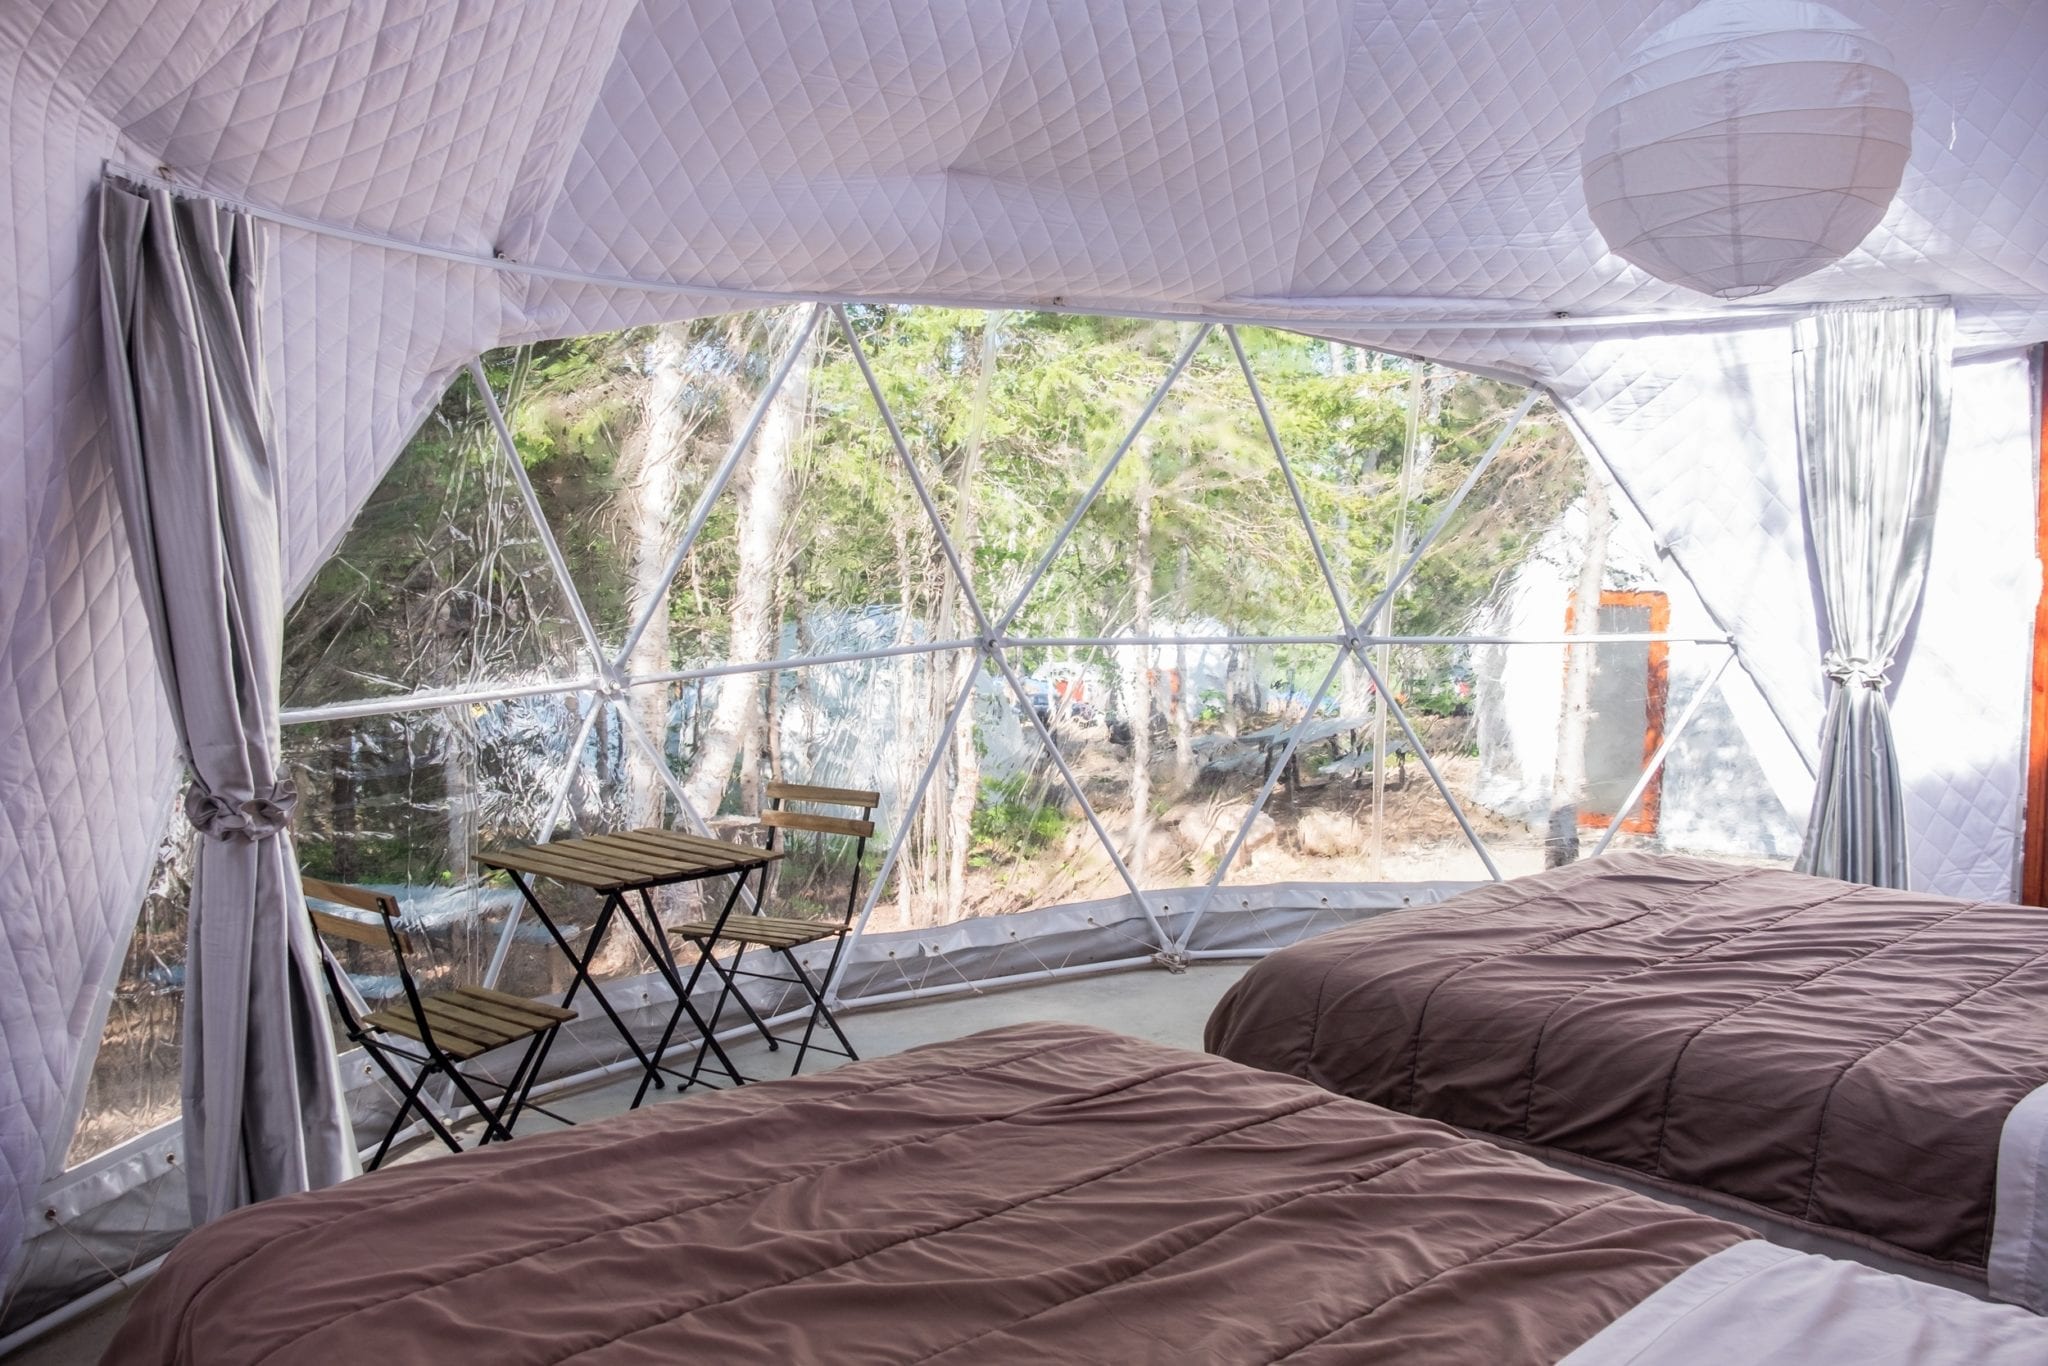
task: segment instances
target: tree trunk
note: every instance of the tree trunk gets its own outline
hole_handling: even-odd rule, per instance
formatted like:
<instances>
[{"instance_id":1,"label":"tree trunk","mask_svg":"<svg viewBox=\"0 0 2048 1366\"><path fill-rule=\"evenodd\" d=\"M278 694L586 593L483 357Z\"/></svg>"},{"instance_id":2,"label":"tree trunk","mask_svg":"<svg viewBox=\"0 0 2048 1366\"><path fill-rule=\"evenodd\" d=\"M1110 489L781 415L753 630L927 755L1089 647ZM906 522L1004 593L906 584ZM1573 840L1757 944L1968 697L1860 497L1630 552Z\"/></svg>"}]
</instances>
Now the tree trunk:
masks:
<instances>
[{"instance_id":1,"label":"tree trunk","mask_svg":"<svg viewBox=\"0 0 2048 1366\"><path fill-rule=\"evenodd\" d=\"M955 919L965 914L967 862L972 842L972 819L978 804L982 770L976 743L974 702L970 700L959 716L952 738L952 788L947 837L949 857L947 885L946 915ZM967 688L978 666L976 656L969 652L962 652L950 673L949 702Z\"/></svg>"},{"instance_id":2,"label":"tree trunk","mask_svg":"<svg viewBox=\"0 0 2048 1366\"><path fill-rule=\"evenodd\" d=\"M742 813L757 817L765 808L767 769L773 762L773 752L779 745L779 671L755 677L757 699L761 699L756 724L748 729L742 746L740 792ZM781 653L780 625L787 615L787 593L781 570L782 555L778 554L770 619L773 638L767 658L779 657Z\"/></svg>"},{"instance_id":3,"label":"tree trunk","mask_svg":"<svg viewBox=\"0 0 2048 1366\"><path fill-rule=\"evenodd\" d=\"M1135 704L1129 719L1131 752L1130 793L1130 872L1142 887L1145 875L1150 819L1151 726L1153 707L1153 651L1151 645L1139 645ZM1141 639L1150 635L1152 628L1152 592L1153 554L1151 543L1153 500L1150 442L1142 438L1137 452L1136 531L1133 549L1134 601L1134 631Z\"/></svg>"},{"instance_id":4,"label":"tree trunk","mask_svg":"<svg viewBox=\"0 0 2048 1366\"><path fill-rule=\"evenodd\" d=\"M774 657L779 626L774 613L777 586L783 570L784 537L795 447L802 434L809 375L801 362L790 371L757 432L739 480L736 579L731 621L731 661L760 662ZM735 764L760 722L759 678L752 675L735 675L720 682L707 730L683 787L692 807L707 820L718 812ZM791 309L774 325L767 349L779 359L806 318L803 310Z\"/></svg>"},{"instance_id":5,"label":"tree trunk","mask_svg":"<svg viewBox=\"0 0 2048 1366\"><path fill-rule=\"evenodd\" d=\"M1409 379L1408 411L1385 582L1391 585L1408 555L1411 505L1420 470L1426 468L1429 436L1422 412L1429 393L1427 361L1413 361ZM1379 694L1373 698L1372 832L1369 864L1374 878L1384 878L1387 828L1385 760L1389 752L1390 708L1399 690L1392 647L1384 643L1375 646ZM1370 630L1384 637L1394 634L1398 591L1389 592Z\"/></svg>"},{"instance_id":6,"label":"tree trunk","mask_svg":"<svg viewBox=\"0 0 2048 1366\"><path fill-rule=\"evenodd\" d=\"M769 706L760 699L765 680L757 676L748 680L756 696L756 712L753 723L746 728L741 747L738 790L740 814L757 817L762 809L764 793L762 770L765 756L764 733L772 723L769 714ZM772 681L767 681L767 688L772 691Z\"/></svg>"},{"instance_id":7,"label":"tree trunk","mask_svg":"<svg viewBox=\"0 0 2048 1366\"><path fill-rule=\"evenodd\" d=\"M1238 719L1240 707L1245 699L1244 677L1246 657L1250 647L1232 645L1227 647L1223 693L1224 701L1221 729L1224 735L1234 739L1238 736L1240 728Z\"/></svg>"},{"instance_id":8,"label":"tree trunk","mask_svg":"<svg viewBox=\"0 0 2048 1366\"><path fill-rule=\"evenodd\" d=\"M1185 791L1194 782L1193 719L1190 704L1188 659L1185 639L1180 639L1174 647L1174 670L1169 697L1169 705L1175 749L1175 782L1178 790ZM1180 623L1176 633L1184 632L1189 618L1188 591L1189 549L1184 545L1179 548L1176 575L1177 615Z\"/></svg>"},{"instance_id":9,"label":"tree trunk","mask_svg":"<svg viewBox=\"0 0 2048 1366\"><path fill-rule=\"evenodd\" d=\"M674 518L694 427L686 408L686 362L690 344L688 324L669 324L658 328L648 350L648 379L641 417L626 473L623 501L632 551L628 620L635 620L658 597L659 606L626 662L629 676L646 676L671 668L668 588L661 577L672 542ZM628 819L634 827L662 824L663 788L652 760L635 745L627 753ZM666 747L670 690L663 685L634 690L630 703L643 730L657 747Z\"/></svg>"},{"instance_id":10,"label":"tree trunk","mask_svg":"<svg viewBox=\"0 0 2048 1366\"><path fill-rule=\"evenodd\" d=\"M1355 654L1346 649L1343 654L1338 684L1340 710L1345 717L1365 717L1373 707L1372 691L1369 678ZM1356 581L1353 576L1350 537L1351 521L1348 509L1340 502L1336 512L1335 533L1329 544L1333 578L1348 593L1356 593ZM1354 610L1365 605L1362 601L1349 604Z\"/></svg>"},{"instance_id":11,"label":"tree trunk","mask_svg":"<svg viewBox=\"0 0 2048 1366\"><path fill-rule=\"evenodd\" d=\"M476 801L476 768L477 736L466 712L454 712L459 718L449 728L444 742L443 779L443 798L447 848L451 856L466 858L477 846Z\"/></svg>"},{"instance_id":12,"label":"tree trunk","mask_svg":"<svg viewBox=\"0 0 2048 1366\"><path fill-rule=\"evenodd\" d=\"M1351 516L1344 498L1357 492L1357 484L1376 469L1376 452L1365 467L1352 477L1342 476L1332 534L1325 547L1333 579L1349 597L1345 606L1352 610L1361 610L1366 603L1357 597L1360 585L1354 577L1351 538ZM1356 656L1347 650L1343 653L1338 682L1340 711L1346 717L1364 717L1373 706L1370 680ZM1365 354L1363 349L1332 342L1331 347L1333 373L1354 374L1360 372ZM1369 392L1361 387L1359 393Z\"/></svg>"},{"instance_id":13,"label":"tree trunk","mask_svg":"<svg viewBox=\"0 0 2048 1366\"><path fill-rule=\"evenodd\" d=\"M912 656L900 656L882 666L892 671L896 690L893 754L897 764L896 785L903 820L911 826L900 848L897 864L897 925L887 928L908 928L918 923L919 887L923 860L917 815L908 808L920 774L919 754L923 748L917 729L922 712L918 704L918 674L926 665ZM913 580L909 529L899 516L892 527L898 571L898 645L909 644L913 637L915 587Z\"/></svg>"},{"instance_id":14,"label":"tree trunk","mask_svg":"<svg viewBox=\"0 0 2048 1366\"><path fill-rule=\"evenodd\" d=\"M961 564L971 572L978 541L978 520L974 495L985 431L989 392L996 360L1000 314L985 314L978 372L976 376L968 435L954 474L953 542ZM952 738L952 788L946 841L948 850L947 913L955 918L964 912L966 867L972 839L972 819L978 803L981 777L975 730L975 708L971 700L960 715ZM951 675L946 704L950 706L970 684L978 662L971 652L962 652ZM950 617L959 620L969 615L964 593L959 587L947 596ZM953 620L941 627L941 639L955 639Z\"/></svg>"},{"instance_id":15,"label":"tree trunk","mask_svg":"<svg viewBox=\"0 0 2048 1366\"><path fill-rule=\"evenodd\" d=\"M342 721L328 726L328 749L330 778L331 876L340 883L353 883L360 878L358 858L358 822L356 770L354 755L354 722Z\"/></svg>"},{"instance_id":16,"label":"tree trunk","mask_svg":"<svg viewBox=\"0 0 2048 1366\"><path fill-rule=\"evenodd\" d=\"M777 783L788 782L781 717L785 703L783 673L779 671L769 676L766 720L768 781Z\"/></svg>"},{"instance_id":17,"label":"tree trunk","mask_svg":"<svg viewBox=\"0 0 2048 1366\"><path fill-rule=\"evenodd\" d=\"M1545 852L1545 867L1556 868L1576 861L1579 856L1578 815L1586 784L1586 744L1591 718L1590 695L1597 645L1566 646L1566 670L1560 710L1556 760ZM1586 494L1587 535L1585 551L1572 602L1575 635L1592 635L1598 632L1600 594L1605 574L1611 515L1607 489L1596 471L1588 471Z\"/></svg>"}]
</instances>

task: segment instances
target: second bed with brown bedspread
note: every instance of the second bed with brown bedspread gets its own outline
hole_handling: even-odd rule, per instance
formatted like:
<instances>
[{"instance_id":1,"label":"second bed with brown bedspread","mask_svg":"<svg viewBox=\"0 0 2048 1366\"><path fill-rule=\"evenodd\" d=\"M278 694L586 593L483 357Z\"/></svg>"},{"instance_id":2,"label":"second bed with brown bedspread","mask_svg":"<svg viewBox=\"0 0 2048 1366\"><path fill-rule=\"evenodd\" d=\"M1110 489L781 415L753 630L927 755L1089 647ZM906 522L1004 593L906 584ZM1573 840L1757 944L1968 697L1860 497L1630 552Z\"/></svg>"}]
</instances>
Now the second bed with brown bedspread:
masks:
<instances>
[{"instance_id":1,"label":"second bed with brown bedspread","mask_svg":"<svg viewBox=\"0 0 2048 1366\"><path fill-rule=\"evenodd\" d=\"M1206 1045L1236 1061L1305 1078L1339 1093L1662 1183L1742 1202L1765 1214L1982 1279L1992 1243L2001 1130L2016 1105L2048 1081L2048 914L2030 908L1963 902L1685 858L1626 854L1472 891L1432 908L1396 912L1290 947L1253 968L1216 1007Z\"/></svg>"}]
</instances>

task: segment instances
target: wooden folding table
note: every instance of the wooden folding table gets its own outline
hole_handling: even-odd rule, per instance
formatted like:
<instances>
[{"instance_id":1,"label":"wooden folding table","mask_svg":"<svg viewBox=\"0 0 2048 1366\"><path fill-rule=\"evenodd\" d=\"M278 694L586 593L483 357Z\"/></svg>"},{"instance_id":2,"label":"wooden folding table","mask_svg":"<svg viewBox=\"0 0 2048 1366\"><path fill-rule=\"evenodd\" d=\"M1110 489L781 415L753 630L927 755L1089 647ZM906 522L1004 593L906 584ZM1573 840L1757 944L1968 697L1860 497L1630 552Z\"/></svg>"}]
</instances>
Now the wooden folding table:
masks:
<instances>
[{"instance_id":1,"label":"wooden folding table","mask_svg":"<svg viewBox=\"0 0 2048 1366\"><path fill-rule=\"evenodd\" d=\"M654 888L719 877L732 878L724 909L729 912L744 888L747 875L783 857L780 851L658 829L641 829L479 853L477 863L507 873L537 918L571 964L575 975L561 1001L565 1009L586 986L656 1088L663 1086L660 1058L645 1051L589 971L614 920L624 920L647 952L718 1065L735 1086L745 1082L689 999L667 938L656 918L651 893ZM603 903L580 954L571 945L528 879L543 878L592 890L603 896ZM705 1084L700 1070L680 1079L684 1085ZM545 1061L545 1052L533 1065L536 1076ZM636 892L640 904L637 910L628 898Z\"/></svg>"}]
</instances>

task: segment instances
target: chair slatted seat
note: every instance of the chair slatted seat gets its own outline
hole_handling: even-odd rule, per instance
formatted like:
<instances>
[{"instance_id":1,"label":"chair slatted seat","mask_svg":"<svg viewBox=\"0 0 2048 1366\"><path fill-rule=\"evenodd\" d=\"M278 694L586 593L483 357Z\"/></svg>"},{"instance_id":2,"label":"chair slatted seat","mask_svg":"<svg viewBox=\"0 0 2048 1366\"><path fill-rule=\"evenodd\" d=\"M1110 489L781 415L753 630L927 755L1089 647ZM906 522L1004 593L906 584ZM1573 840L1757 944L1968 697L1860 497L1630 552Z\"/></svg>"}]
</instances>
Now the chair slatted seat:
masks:
<instances>
[{"instance_id":1,"label":"chair slatted seat","mask_svg":"<svg viewBox=\"0 0 2048 1366\"><path fill-rule=\"evenodd\" d=\"M396 959L404 1002L358 1013L333 955L323 942L322 967L349 1040L361 1046L402 1094L400 1108L367 1167L377 1168L414 1110L453 1152L463 1148L421 1094L433 1076L446 1076L486 1124L481 1143L509 1139L519 1113L525 1108L546 1045L562 1025L577 1017L574 1010L482 987L460 986L429 993L421 992L408 967L411 939L399 926L400 911L395 897L371 890L304 877L303 886L316 935L389 950ZM465 1074L457 1065L523 1042L527 1045L508 1082ZM375 914L381 923L372 923L315 908L315 901ZM478 1093L478 1085L502 1091L495 1106ZM412 1066L413 1076L405 1077L401 1061Z\"/></svg>"},{"instance_id":2,"label":"chair slatted seat","mask_svg":"<svg viewBox=\"0 0 2048 1366\"><path fill-rule=\"evenodd\" d=\"M839 922L764 915L731 917L720 936L724 940L768 946L794 947L823 940L843 931ZM708 937L718 928L714 922L698 920L673 926L673 933L689 938Z\"/></svg>"},{"instance_id":3,"label":"chair slatted seat","mask_svg":"<svg viewBox=\"0 0 2048 1366\"><path fill-rule=\"evenodd\" d=\"M507 996L473 987L459 987L450 995L459 998L465 1007L486 1015L496 1016L516 1024L535 1027L548 1023L563 1023L575 1018L576 1011L541 1001Z\"/></svg>"}]
</instances>

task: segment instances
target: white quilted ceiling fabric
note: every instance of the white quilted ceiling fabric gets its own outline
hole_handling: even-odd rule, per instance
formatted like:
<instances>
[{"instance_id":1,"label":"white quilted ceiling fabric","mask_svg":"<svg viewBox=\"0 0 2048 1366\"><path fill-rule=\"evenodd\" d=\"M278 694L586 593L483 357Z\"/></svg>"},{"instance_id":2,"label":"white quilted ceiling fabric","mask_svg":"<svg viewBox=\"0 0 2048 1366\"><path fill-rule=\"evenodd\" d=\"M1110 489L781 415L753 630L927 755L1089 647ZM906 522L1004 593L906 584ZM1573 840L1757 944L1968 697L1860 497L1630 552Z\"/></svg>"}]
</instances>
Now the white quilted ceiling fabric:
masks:
<instances>
[{"instance_id":1,"label":"white quilted ceiling fabric","mask_svg":"<svg viewBox=\"0 0 2048 1366\"><path fill-rule=\"evenodd\" d=\"M1934 588L1900 703L1902 743L1937 753L1912 776L1924 878L1951 891L2009 886L2024 631L2037 571L2023 530L2032 467L2022 346L2048 335L2048 7L2037 0L1837 0L1898 56L1916 107L1913 158L1892 211L1857 251L1744 312L1662 285L1605 252L1581 199L1578 144L1591 103L1633 44L1689 7L1677 0L685 0L18 0L0 10L0 96L7 149L0 254L0 669L9 743L0 749L0 1273L69 1137L72 1085L94 1005L134 912L172 771L168 732L102 452L91 191L105 163L242 203L281 221L272 376L286 456L287 573L302 583L334 544L452 368L483 347L806 296L1080 308L1283 322L1549 383L1737 639L1758 692L1800 746L1820 715L1817 643L1793 476L1784 304L1946 294L1974 357L1951 459ZM1941 689L1981 710L1979 722L1921 700Z\"/></svg>"}]
</instances>

